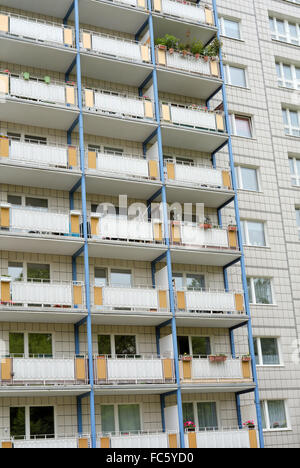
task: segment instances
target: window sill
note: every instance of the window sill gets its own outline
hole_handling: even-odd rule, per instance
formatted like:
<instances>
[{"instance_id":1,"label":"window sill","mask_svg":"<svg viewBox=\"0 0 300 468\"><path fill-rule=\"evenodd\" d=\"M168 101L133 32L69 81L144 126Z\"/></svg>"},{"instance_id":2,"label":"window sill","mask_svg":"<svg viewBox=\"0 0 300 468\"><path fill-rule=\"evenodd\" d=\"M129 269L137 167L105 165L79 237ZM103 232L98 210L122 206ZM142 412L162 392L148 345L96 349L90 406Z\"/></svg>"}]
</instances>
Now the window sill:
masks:
<instances>
[{"instance_id":1,"label":"window sill","mask_svg":"<svg viewBox=\"0 0 300 468\"><path fill-rule=\"evenodd\" d=\"M236 189L240 192L241 192L245 193L244 192L252 194L254 194L254 193L263 195L264 193L263 191L257 190L253 190L247 189L240 188ZM299 187L300 189L300 184Z\"/></svg>"},{"instance_id":2,"label":"window sill","mask_svg":"<svg viewBox=\"0 0 300 468\"><path fill-rule=\"evenodd\" d=\"M239 89L247 91L251 91L252 90L248 87L241 86L237 85L234 85L230 83L225 83L227 87L230 87L235 89Z\"/></svg>"},{"instance_id":3,"label":"window sill","mask_svg":"<svg viewBox=\"0 0 300 468\"><path fill-rule=\"evenodd\" d=\"M269 428L267 429L263 429L263 432L272 432L270 433L277 432L288 432L294 430L291 428L283 428L273 429Z\"/></svg>"},{"instance_id":4,"label":"window sill","mask_svg":"<svg viewBox=\"0 0 300 468\"><path fill-rule=\"evenodd\" d=\"M243 244L244 248L249 248L253 249L255 248L262 249L271 250L271 247L269 246L259 246L255 245Z\"/></svg>"},{"instance_id":5,"label":"window sill","mask_svg":"<svg viewBox=\"0 0 300 468\"><path fill-rule=\"evenodd\" d=\"M253 137L248 137L237 135L236 135L232 133L231 136L232 137L245 140L254 141L252 142L257 141L257 139Z\"/></svg>"},{"instance_id":6,"label":"window sill","mask_svg":"<svg viewBox=\"0 0 300 468\"><path fill-rule=\"evenodd\" d=\"M254 303L250 303L250 306L253 307L253 306L258 307L278 307L278 305L276 304L266 304Z\"/></svg>"},{"instance_id":7,"label":"window sill","mask_svg":"<svg viewBox=\"0 0 300 468\"><path fill-rule=\"evenodd\" d=\"M259 369L274 368L285 368L285 365L281 364L277 365L273 364L275 365L269 365L259 364L255 366Z\"/></svg>"}]
</instances>

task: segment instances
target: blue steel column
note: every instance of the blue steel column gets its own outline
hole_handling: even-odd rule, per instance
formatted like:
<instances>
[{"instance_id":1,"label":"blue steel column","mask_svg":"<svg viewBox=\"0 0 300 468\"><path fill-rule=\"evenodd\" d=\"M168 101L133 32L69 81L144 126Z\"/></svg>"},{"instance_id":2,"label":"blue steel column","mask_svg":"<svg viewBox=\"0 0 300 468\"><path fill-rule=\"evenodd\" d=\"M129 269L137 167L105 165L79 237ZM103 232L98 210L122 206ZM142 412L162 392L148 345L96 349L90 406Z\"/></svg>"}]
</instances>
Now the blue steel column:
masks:
<instances>
[{"instance_id":1,"label":"blue steel column","mask_svg":"<svg viewBox=\"0 0 300 468\"><path fill-rule=\"evenodd\" d=\"M85 166L84 130L83 125L82 87L81 74L80 45L80 32L79 13L78 0L74 0L75 28L77 54L76 59L77 84L78 92L78 104L80 112L78 126L79 124L80 157L80 162L82 174L81 188L82 202L83 229L84 241L84 267L85 281L86 303L88 314L86 325L87 329L88 350L89 372L89 376L91 388L90 394L90 416L91 432L92 448L96 448L96 434L95 411L94 384L93 358L92 343L92 332L91 313L90 292L89 267L88 238L87 226L86 191Z\"/></svg>"},{"instance_id":2,"label":"blue steel column","mask_svg":"<svg viewBox=\"0 0 300 468\"><path fill-rule=\"evenodd\" d=\"M222 57L222 52L220 52L220 63L221 77L223 81L222 89L225 117L227 130L229 135L228 144L229 159L232 179L232 183L235 194L234 201L235 213L237 225L238 238L241 255L240 264L241 262L241 272L245 303L246 312L249 318L247 325L248 329L248 333L249 347L251 358L253 378L256 385L254 392L258 427L260 444L260 448L264 448L264 442L261 411L260 404L258 383L256 365L254 347L252 327L250 306L246 274L245 261L242 237L237 193L237 185L235 173L233 152L231 136L230 123L228 109L226 88L224 78L224 69ZM212 0L214 13L215 23L218 27L218 37L220 40L220 30L216 0Z\"/></svg>"},{"instance_id":3,"label":"blue steel column","mask_svg":"<svg viewBox=\"0 0 300 468\"><path fill-rule=\"evenodd\" d=\"M171 258L169 232L168 220L167 201L165 179L164 174L163 155L162 136L160 122L160 110L158 88L156 62L155 52L154 33L153 25L152 8L151 0L148 0L149 20L149 24L150 40L152 61L154 66L153 75L153 85L155 101L155 108L156 118L158 125L157 134L161 181L163 184L161 195L162 195L164 232L167 248L166 259L168 276L169 290L170 309L172 313L172 320L171 325L173 342L173 346L175 369L175 374L177 386L177 400L180 440L181 448L185 448L183 419L181 389L179 367L176 325L174 296L173 285L172 265Z\"/></svg>"}]
</instances>

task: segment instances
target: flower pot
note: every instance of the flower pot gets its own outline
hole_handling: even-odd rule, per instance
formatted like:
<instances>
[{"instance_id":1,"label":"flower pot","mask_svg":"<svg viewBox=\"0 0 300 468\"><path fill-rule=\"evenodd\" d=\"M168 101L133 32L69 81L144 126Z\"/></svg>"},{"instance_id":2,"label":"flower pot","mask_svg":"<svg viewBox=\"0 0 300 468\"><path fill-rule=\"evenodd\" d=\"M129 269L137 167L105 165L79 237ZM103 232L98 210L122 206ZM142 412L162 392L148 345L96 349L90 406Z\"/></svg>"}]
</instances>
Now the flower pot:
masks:
<instances>
[{"instance_id":1,"label":"flower pot","mask_svg":"<svg viewBox=\"0 0 300 468\"><path fill-rule=\"evenodd\" d=\"M200 58L200 54L196 53L198 54L195 54L195 58L198 59Z\"/></svg>"},{"instance_id":2,"label":"flower pot","mask_svg":"<svg viewBox=\"0 0 300 468\"><path fill-rule=\"evenodd\" d=\"M228 226L228 231L237 231L237 227L235 226Z\"/></svg>"},{"instance_id":3,"label":"flower pot","mask_svg":"<svg viewBox=\"0 0 300 468\"><path fill-rule=\"evenodd\" d=\"M242 362L250 362L251 361L251 357L242 357Z\"/></svg>"},{"instance_id":4,"label":"flower pot","mask_svg":"<svg viewBox=\"0 0 300 468\"><path fill-rule=\"evenodd\" d=\"M180 359L183 361L191 361L192 359L192 357L190 356L184 356Z\"/></svg>"},{"instance_id":5,"label":"flower pot","mask_svg":"<svg viewBox=\"0 0 300 468\"><path fill-rule=\"evenodd\" d=\"M166 46L161 44L160 45L159 43L158 48L162 50L166 50Z\"/></svg>"},{"instance_id":6,"label":"flower pot","mask_svg":"<svg viewBox=\"0 0 300 468\"><path fill-rule=\"evenodd\" d=\"M205 56L203 57L205 62L208 62L209 58L208 56Z\"/></svg>"},{"instance_id":7,"label":"flower pot","mask_svg":"<svg viewBox=\"0 0 300 468\"><path fill-rule=\"evenodd\" d=\"M169 51L170 54L172 55L174 52L174 48L170 48Z\"/></svg>"}]
</instances>

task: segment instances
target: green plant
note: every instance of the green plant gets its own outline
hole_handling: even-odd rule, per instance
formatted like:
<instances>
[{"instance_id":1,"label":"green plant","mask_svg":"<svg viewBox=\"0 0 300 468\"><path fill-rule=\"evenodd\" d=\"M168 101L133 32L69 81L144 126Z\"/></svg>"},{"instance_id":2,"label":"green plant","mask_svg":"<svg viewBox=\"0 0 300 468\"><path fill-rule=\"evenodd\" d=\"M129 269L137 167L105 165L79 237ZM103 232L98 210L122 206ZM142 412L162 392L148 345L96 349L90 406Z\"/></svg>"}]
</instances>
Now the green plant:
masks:
<instances>
[{"instance_id":1,"label":"green plant","mask_svg":"<svg viewBox=\"0 0 300 468\"><path fill-rule=\"evenodd\" d=\"M190 48L192 54L195 55L203 55L204 50L204 46L202 42L203 41L198 40L193 42Z\"/></svg>"},{"instance_id":2,"label":"green plant","mask_svg":"<svg viewBox=\"0 0 300 468\"><path fill-rule=\"evenodd\" d=\"M217 38L207 46L205 48L203 52L203 53L205 56L214 57L218 56L220 52L220 50L222 46L221 42Z\"/></svg>"},{"instance_id":3,"label":"green plant","mask_svg":"<svg viewBox=\"0 0 300 468\"><path fill-rule=\"evenodd\" d=\"M172 49L176 50L178 47L179 39L172 35L166 34L164 35L166 36L159 38L158 37L155 41L156 46L157 45L161 45L165 46L168 50L171 49Z\"/></svg>"},{"instance_id":4,"label":"green plant","mask_svg":"<svg viewBox=\"0 0 300 468\"><path fill-rule=\"evenodd\" d=\"M30 74L28 72L24 72L23 74L23 78L26 80L29 80L30 78Z\"/></svg>"}]
</instances>

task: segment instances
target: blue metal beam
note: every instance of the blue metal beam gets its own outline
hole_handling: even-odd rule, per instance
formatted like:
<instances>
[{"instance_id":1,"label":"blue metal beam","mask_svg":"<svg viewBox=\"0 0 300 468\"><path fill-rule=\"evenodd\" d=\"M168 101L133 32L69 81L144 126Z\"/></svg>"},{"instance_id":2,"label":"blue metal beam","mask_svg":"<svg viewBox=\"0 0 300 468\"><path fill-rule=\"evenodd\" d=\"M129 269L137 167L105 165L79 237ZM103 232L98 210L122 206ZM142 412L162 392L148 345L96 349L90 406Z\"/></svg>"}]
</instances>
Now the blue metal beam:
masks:
<instances>
[{"instance_id":1,"label":"blue metal beam","mask_svg":"<svg viewBox=\"0 0 300 468\"><path fill-rule=\"evenodd\" d=\"M218 211L222 210L224 208L235 200L235 197L234 196L232 197L224 203L218 208Z\"/></svg>"},{"instance_id":2,"label":"blue metal beam","mask_svg":"<svg viewBox=\"0 0 300 468\"><path fill-rule=\"evenodd\" d=\"M147 201L147 205L150 205L162 192L162 188L161 188L156 192L155 193L155 194L151 196L152 197L148 200Z\"/></svg>"},{"instance_id":3,"label":"blue metal beam","mask_svg":"<svg viewBox=\"0 0 300 468\"><path fill-rule=\"evenodd\" d=\"M72 134L76 126L78 125L79 121L79 117L77 117L67 132L67 141L69 145L72 144Z\"/></svg>"},{"instance_id":4,"label":"blue metal beam","mask_svg":"<svg viewBox=\"0 0 300 468\"><path fill-rule=\"evenodd\" d=\"M170 325L172 323L172 319L170 319L166 321L161 324L159 324L156 328L160 330L160 329Z\"/></svg>"},{"instance_id":5,"label":"blue metal beam","mask_svg":"<svg viewBox=\"0 0 300 468\"><path fill-rule=\"evenodd\" d=\"M143 143L143 148L146 148L146 145L156 136L157 136L158 129L155 129L151 134Z\"/></svg>"},{"instance_id":6,"label":"blue metal beam","mask_svg":"<svg viewBox=\"0 0 300 468\"><path fill-rule=\"evenodd\" d=\"M63 24L66 25L70 16L72 13L74 9L74 1L73 1L66 14L63 20Z\"/></svg>"},{"instance_id":7,"label":"blue metal beam","mask_svg":"<svg viewBox=\"0 0 300 468\"><path fill-rule=\"evenodd\" d=\"M166 257L167 253L165 251L163 254L158 257L154 260L152 261L152 265L155 265L161 261Z\"/></svg>"},{"instance_id":8,"label":"blue metal beam","mask_svg":"<svg viewBox=\"0 0 300 468\"><path fill-rule=\"evenodd\" d=\"M153 71L151 71L149 75L147 77L141 84L138 88L139 96L142 97L143 95L143 90L144 88L151 80L153 76Z\"/></svg>"},{"instance_id":9,"label":"blue metal beam","mask_svg":"<svg viewBox=\"0 0 300 468\"><path fill-rule=\"evenodd\" d=\"M212 93L206 101L206 106L209 110L210 107L209 102L216 94L222 90L222 85L220 85L220 87Z\"/></svg>"},{"instance_id":10,"label":"blue metal beam","mask_svg":"<svg viewBox=\"0 0 300 468\"><path fill-rule=\"evenodd\" d=\"M148 17L147 20L144 22L135 35L135 40L138 41L141 34L145 29L148 25L149 19Z\"/></svg>"},{"instance_id":11,"label":"blue metal beam","mask_svg":"<svg viewBox=\"0 0 300 468\"><path fill-rule=\"evenodd\" d=\"M65 81L68 82L69 80L70 75L72 71L76 65L76 56L75 58L72 62L67 71L65 74Z\"/></svg>"},{"instance_id":12,"label":"blue metal beam","mask_svg":"<svg viewBox=\"0 0 300 468\"><path fill-rule=\"evenodd\" d=\"M75 254L73 254L72 258L75 259L83 253L84 249L83 245Z\"/></svg>"}]
</instances>

